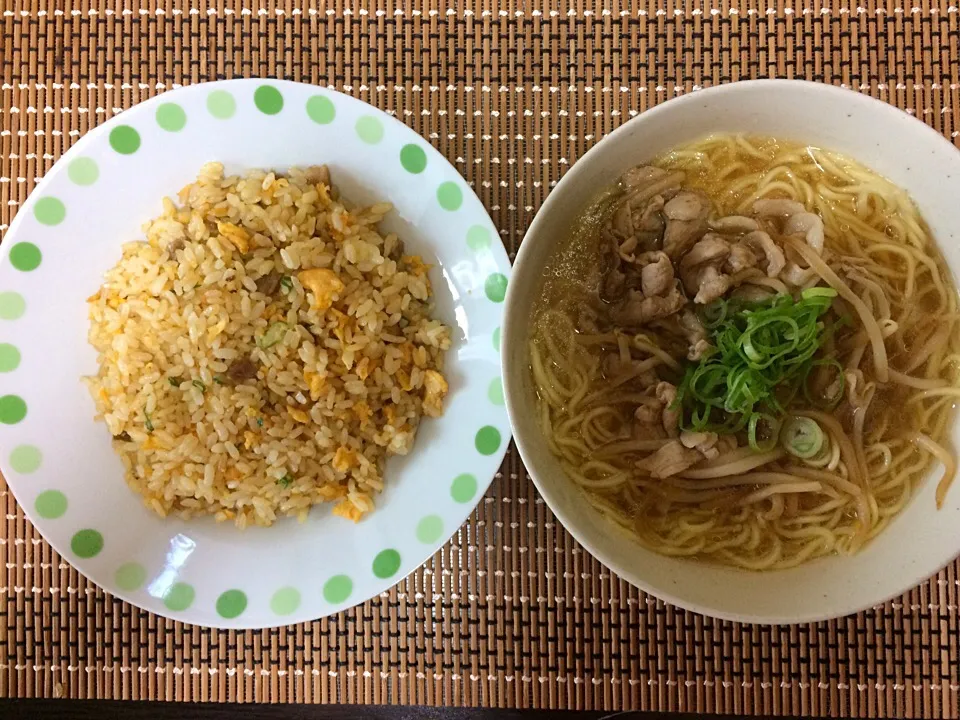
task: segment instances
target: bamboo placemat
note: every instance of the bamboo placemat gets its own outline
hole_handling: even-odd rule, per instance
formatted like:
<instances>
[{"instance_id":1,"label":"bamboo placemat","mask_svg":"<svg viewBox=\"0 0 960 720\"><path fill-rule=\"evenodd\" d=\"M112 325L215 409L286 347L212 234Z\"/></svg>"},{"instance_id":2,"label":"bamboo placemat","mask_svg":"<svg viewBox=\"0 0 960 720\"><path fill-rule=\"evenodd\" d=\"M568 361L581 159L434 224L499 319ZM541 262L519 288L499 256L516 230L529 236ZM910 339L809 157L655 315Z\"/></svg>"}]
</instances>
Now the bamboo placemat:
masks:
<instances>
[{"instance_id":1,"label":"bamboo placemat","mask_svg":"<svg viewBox=\"0 0 960 720\"><path fill-rule=\"evenodd\" d=\"M137 611L85 581L42 541L0 482L5 521L0 530L0 695L187 700L401 703L864 716L957 717L960 709L957 563L899 600L840 621L795 627L750 627L711 619L673 609L620 581L579 547L543 506L513 449L488 494L454 539L421 569L379 598L327 620L263 632L219 632L186 626ZM0 2L0 234L43 172L81 135L117 112L168 88L218 78L269 76L329 85L395 114L441 150L472 183L498 225L511 255L552 183L599 138L645 108L706 85L762 76L806 78L850 87L898 105L957 141L960 113L958 2L834 4L772 3L560 4L542 0L467 5L256 2Z\"/></svg>"}]
</instances>

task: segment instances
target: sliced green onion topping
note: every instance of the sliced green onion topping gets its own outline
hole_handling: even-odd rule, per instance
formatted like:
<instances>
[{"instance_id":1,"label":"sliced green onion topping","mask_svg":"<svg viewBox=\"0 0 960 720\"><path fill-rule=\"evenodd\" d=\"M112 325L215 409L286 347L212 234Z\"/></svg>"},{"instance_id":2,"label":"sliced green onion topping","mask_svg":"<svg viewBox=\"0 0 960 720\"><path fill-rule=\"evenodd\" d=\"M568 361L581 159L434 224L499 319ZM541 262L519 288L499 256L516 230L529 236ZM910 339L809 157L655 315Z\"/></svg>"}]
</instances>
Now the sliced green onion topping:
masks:
<instances>
[{"instance_id":1,"label":"sliced green onion topping","mask_svg":"<svg viewBox=\"0 0 960 720\"><path fill-rule=\"evenodd\" d=\"M802 459L809 459L817 456L822 450L824 443L824 434L818 423L814 420L806 417L793 417L786 424L781 432L780 441L782 446L791 454Z\"/></svg>"},{"instance_id":2,"label":"sliced green onion topping","mask_svg":"<svg viewBox=\"0 0 960 720\"><path fill-rule=\"evenodd\" d=\"M748 422L748 441L751 448L757 452L765 452L774 448L777 443L781 421L771 415L760 413L753 413Z\"/></svg>"},{"instance_id":3,"label":"sliced green onion topping","mask_svg":"<svg viewBox=\"0 0 960 720\"><path fill-rule=\"evenodd\" d=\"M206 391L206 386L202 381L198 380L193 380L191 383L201 391L201 393Z\"/></svg>"},{"instance_id":4,"label":"sliced green onion topping","mask_svg":"<svg viewBox=\"0 0 960 720\"><path fill-rule=\"evenodd\" d=\"M728 301L721 299L707 305L700 311L699 316L701 321L707 329L711 329L720 325L726 318L728 310Z\"/></svg>"},{"instance_id":5,"label":"sliced green onion topping","mask_svg":"<svg viewBox=\"0 0 960 720\"><path fill-rule=\"evenodd\" d=\"M812 368L822 365L839 365L835 360L815 357L835 329L834 323L826 324L822 317L829 309L837 292L830 288L815 287L802 291L799 301L784 293L759 302L748 302L736 299L715 301L700 311L701 320L710 332L716 351L687 367L679 387L674 409L682 409L681 426L688 430L733 433L747 428L751 446L756 449L775 446L777 437L771 430L798 392L808 395L807 381Z\"/></svg>"},{"instance_id":6,"label":"sliced green onion topping","mask_svg":"<svg viewBox=\"0 0 960 720\"><path fill-rule=\"evenodd\" d=\"M837 296L837 291L832 288L826 287L818 286L803 290L801 293L801 300L808 300L816 298L827 298L831 299Z\"/></svg>"},{"instance_id":7,"label":"sliced green onion topping","mask_svg":"<svg viewBox=\"0 0 960 720\"><path fill-rule=\"evenodd\" d=\"M843 399L845 387L845 377L842 366L836 359L829 358L812 361L811 368L824 367L833 369L835 373L827 387L828 392L831 388L837 388L828 396L816 396L809 387L809 383L805 381L803 387L804 398L813 405L823 409L833 409Z\"/></svg>"},{"instance_id":8,"label":"sliced green onion topping","mask_svg":"<svg viewBox=\"0 0 960 720\"><path fill-rule=\"evenodd\" d=\"M267 349L275 345L283 339L288 328L287 324L282 322L275 322L269 326L266 332L260 339L258 343L262 349Z\"/></svg>"}]
</instances>

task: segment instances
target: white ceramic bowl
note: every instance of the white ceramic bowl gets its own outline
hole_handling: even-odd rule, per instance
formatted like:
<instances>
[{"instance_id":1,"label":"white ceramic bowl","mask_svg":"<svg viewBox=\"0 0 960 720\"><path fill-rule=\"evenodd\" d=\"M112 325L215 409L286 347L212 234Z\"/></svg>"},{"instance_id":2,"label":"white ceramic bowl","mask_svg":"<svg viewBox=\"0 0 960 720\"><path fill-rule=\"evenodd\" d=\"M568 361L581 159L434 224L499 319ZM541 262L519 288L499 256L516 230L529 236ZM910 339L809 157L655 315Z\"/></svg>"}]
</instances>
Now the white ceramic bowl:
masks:
<instances>
[{"instance_id":1,"label":"white ceramic bowl","mask_svg":"<svg viewBox=\"0 0 960 720\"><path fill-rule=\"evenodd\" d=\"M562 523L587 550L632 584L677 606L720 618L757 623L795 623L821 620L864 610L899 595L938 571L960 553L960 484L952 489L942 510L935 510L934 482L927 481L891 526L857 555L821 558L792 570L755 573L656 555L612 528L583 499L547 447L537 424L527 345L530 310L540 291L543 268L575 217L601 188L615 181L622 172L669 149L712 133L736 132L768 135L834 150L862 162L907 190L918 204L955 275L960 267L960 202L960 155L947 140L918 120L889 105L849 90L800 81L771 80L734 83L693 93L647 111L605 138L570 169L548 198L529 229L515 263L507 301L503 343L507 405L519 451L542 496ZM954 429L954 446L960 446L960 429Z\"/></svg>"}]
</instances>

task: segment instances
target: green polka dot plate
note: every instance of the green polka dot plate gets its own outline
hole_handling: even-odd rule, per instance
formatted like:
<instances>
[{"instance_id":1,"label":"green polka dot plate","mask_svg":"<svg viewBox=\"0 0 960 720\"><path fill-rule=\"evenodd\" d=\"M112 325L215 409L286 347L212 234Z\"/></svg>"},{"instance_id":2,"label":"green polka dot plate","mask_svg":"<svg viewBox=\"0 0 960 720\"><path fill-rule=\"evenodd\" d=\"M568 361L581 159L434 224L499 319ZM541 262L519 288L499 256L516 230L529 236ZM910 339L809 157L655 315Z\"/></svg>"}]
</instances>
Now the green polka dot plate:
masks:
<instances>
[{"instance_id":1,"label":"green polka dot plate","mask_svg":"<svg viewBox=\"0 0 960 720\"><path fill-rule=\"evenodd\" d=\"M239 80L197 85L169 92L134 107L87 134L53 167L18 213L0 249L0 467L26 513L50 543L81 572L113 594L153 612L187 622L227 628L257 628L323 617L382 593L416 568L454 533L477 504L499 466L510 438L502 388L499 349L501 311L510 271L509 260L481 203L459 174L430 144L396 119L360 101L323 88L275 80ZM328 163L341 190L356 202L390 201L396 208L383 225L437 265L431 272L439 318L454 328L454 345L446 356L450 390L444 417L423 421L412 454L387 462L385 488L375 512L356 524L316 507L304 524L285 518L269 528L240 529L210 520L159 519L126 484L106 427L94 420L95 409L81 378L96 371L96 354L87 342L87 297L100 286L104 272L118 261L122 243L141 238L141 225L161 212L161 201L195 178L203 163L223 161L228 173Z\"/></svg>"}]
</instances>

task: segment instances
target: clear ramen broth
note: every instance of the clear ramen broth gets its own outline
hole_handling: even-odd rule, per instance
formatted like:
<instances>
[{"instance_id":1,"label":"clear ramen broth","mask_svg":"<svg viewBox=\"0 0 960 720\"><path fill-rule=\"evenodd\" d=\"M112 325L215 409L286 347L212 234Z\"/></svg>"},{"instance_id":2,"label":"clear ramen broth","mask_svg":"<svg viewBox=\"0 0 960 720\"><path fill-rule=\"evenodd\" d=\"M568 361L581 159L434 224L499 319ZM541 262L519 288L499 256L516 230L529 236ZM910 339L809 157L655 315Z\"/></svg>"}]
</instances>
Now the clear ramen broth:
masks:
<instances>
[{"instance_id":1,"label":"clear ramen broth","mask_svg":"<svg viewBox=\"0 0 960 720\"><path fill-rule=\"evenodd\" d=\"M543 289L532 315L530 366L538 397L539 422L551 449L592 505L654 552L757 570L792 567L822 555L857 552L898 514L938 461L944 465L935 496L942 505L957 466L946 440L960 388L957 294L950 274L917 208L904 191L856 162L827 151L763 137L721 135L681 147L629 172L600 194L581 215L546 270Z\"/></svg>"}]
</instances>

